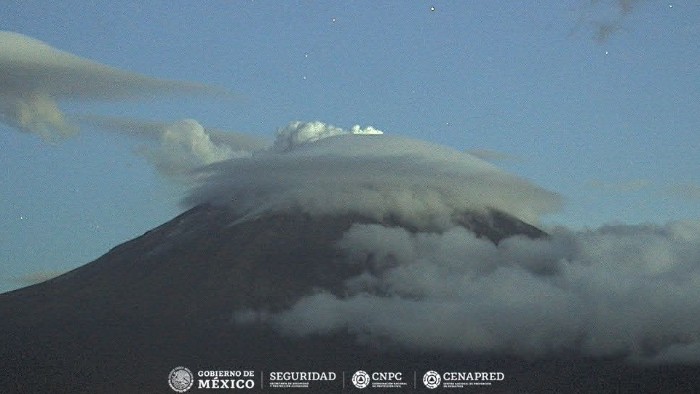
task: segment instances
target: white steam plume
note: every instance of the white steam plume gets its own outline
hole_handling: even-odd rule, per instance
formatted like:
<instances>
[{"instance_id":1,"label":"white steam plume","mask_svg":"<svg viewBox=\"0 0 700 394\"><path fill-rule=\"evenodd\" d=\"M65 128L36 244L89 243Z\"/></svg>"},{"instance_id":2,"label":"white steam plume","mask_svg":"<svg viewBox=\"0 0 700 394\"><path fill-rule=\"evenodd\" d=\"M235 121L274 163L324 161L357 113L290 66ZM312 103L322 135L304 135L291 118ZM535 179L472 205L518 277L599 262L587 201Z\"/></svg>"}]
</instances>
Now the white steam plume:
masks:
<instances>
[{"instance_id":1,"label":"white steam plume","mask_svg":"<svg viewBox=\"0 0 700 394\"><path fill-rule=\"evenodd\" d=\"M448 148L405 138L390 137L371 127L362 129L358 126L345 130L318 122L310 123L294 122L281 130L271 149L254 152L252 156L220 162L203 169L199 175L204 177L200 186L186 199L186 203L192 205L208 202L227 204L243 213L256 214L268 211L296 209L313 214L356 213L378 219L393 217L411 225L441 227L449 226L455 216L468 211L500 210L532 223L537 221L540 215L557 209L561 203L558 196L508 174L473 156Z\"/></svg>"},{"instance_id":2,"label":"white steam plume","mask_svg":"<svg viewBox=\"0 0 700 394\"><path fill-rule=\"evenodd\" d=\"M187 119L176 122L168 122L137 119L122 117L114 117L91 115L71 116L71 119L81 124L107 131L130 135L147 140L161 140L165 131L179 123L200 124L195 120ZM253 135L207 127L200 126L194 127L202 127L211 140L212 143L222 147L229 147L233 152L242 151L251 151L262 150L268 148L270 144L267 139Z\"/></svg>"},{"instance_id":3,"label":"white steam plume","mask_svg":"<svg viewBox=\"0 0 700 394\"><path fill-rule=\"evenodd\" d=\"M145 155L154 165L158 171L167 176L179 178L186 181L197 168L236 157L249 157L251 153L246 151L234 151L231 146L221 143L217 144L213 142L211 136L197 121L190 119L185 119L166 126L160 134L158 147L146 151Z\"/></svg>"},{"instance_id":4,"label":"white steam plume","mask_svg":"<svg viewBox=\"0 0 700 394\"><path fill-rule=\"evenodd\" d=\"M679 222L661 226L607 226L594 231L574 232L561 228L554 231L550 238L537 239L515 236L495 244L459 227L440 233L413 233L401 228L388 228L377 225L354 225L337 244L345 253L347 265L370 262L371 269L345 282L347 296L341 298L325 292L303 298L290 309L278 314L256 313L289 335L305 335L349 330L361 340L388 340L412 349L517 355L527 357L541 357L564 353L608 357L622 357L634 362L700 364L700 222ZM238 322L249 321L251 311L237 314Z\"/></svg>"},{"instance_id":5,"label":"white steam plume","mask_svg":"<svg viewBox=\"0 0 700 394\"><path fill-rule=\"evenodd\" d=\"M276 139L273 146L273 149L280 152L285 152L293 149L299 146L317 141L326 138L334 136L350 134L373 135L383 134L383 132L370 126L362 128L358 125L353 126L350 130L345 130L341 128L318 121L312 122L305 122L295 121L278 130Z\"/></svg>"},{"instance_id":6,"label":"white steam plume","mask_svg":"<svg viewBox=\"0 0 700 394\"><path fill-rule=\"evenodd\" d=\"M74 117L79 123L107 131L130 135L144 140L147 144L140 151L147 160L163 175L189 185L197 176L194 170L210 164L234 158L251 157L252 151L264 149L270 145L266 140L245 134L206 128L194 119L185 119L174 122L167 122L149 121L118 117L88 116L83 115Z\"/></svg>"},{"instance_id":7,"label":"white steam plume","mask_svg":"<svg viewBox=\"0 0 700 394\"><path fill-rule=\"evenodd\" d=\"M60 99L89 100L108 100L137 98L145 95L175 93L215 93L214 89L202 85L185 82L160 80L106 66L56 49L38 40L16 33L0 30L0 121L24 132L35 133L49 139L68 136L76 132L77 128L67 123L57 104Z\"/></svg>"}]
</instances>

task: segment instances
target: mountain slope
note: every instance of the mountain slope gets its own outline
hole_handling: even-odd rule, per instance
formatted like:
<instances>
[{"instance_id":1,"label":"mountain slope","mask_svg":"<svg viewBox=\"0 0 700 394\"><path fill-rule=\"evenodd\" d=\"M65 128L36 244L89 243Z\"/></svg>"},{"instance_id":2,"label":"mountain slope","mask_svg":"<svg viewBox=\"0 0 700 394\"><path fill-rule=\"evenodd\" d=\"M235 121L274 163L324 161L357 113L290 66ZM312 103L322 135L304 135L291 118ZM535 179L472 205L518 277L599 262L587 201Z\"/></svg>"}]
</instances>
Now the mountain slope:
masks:
<instances>
[{"instance_id":1,"label":"mountain slope","mask_svg":"<svg viewBox=\"0 0 700 394\"><path fill-rule=\"evenodd\" d=\"M42 284L0 295L0 358L4 367L0 385L12 392L169 392L164 380L171 368L184 364L191 369L312 370L355 370L362 368L417 370L428 368L505 370L513 389L538 391L544 388L567 390L579 383L605 391L615 389L663 390L671 380L683 388L698 384L697 367L670 367L647 369L628 366L618 360L595 360L566 355L551 360L529 360L456 354L429 354L359 345L355 337L346 333L302 338L285 338L266 325L239 326L232 323L233 312L245 308L283 310L320 288L342 295L344 280L360 273L366 267L344 264L335 243L355 223L373 223L369 219L354 215L313 217L303 214L271 214L244 221L225 208L204 204L135 239L118 246L94 262ZM498 211L485 214L465 213L458 222L495 243L510 235L547 236L539 230ZM389 219L382 225L398 225Z\"/></svg>"}]
</instances>

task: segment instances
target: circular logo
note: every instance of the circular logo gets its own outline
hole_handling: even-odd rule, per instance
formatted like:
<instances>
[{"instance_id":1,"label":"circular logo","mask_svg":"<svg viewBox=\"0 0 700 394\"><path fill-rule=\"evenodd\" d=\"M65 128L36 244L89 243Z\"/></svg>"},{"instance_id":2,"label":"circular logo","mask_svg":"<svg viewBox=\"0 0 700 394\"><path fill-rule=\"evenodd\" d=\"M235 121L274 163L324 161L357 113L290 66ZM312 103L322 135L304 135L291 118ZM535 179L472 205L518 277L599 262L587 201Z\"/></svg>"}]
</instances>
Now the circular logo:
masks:
<instances>
[{"instance_id":1,"label":"circular logo","mask_svg":"<svg viewBox=\"0 0 700 394\"><path fill-rule=\"evenodd\" d=\"M434 371L429 371L424 374L423 378L423 382L426 387L430 389L433 389L438 388L441 382L441 378L438 372Z\"/></svg>"},{"instance_id":2,"label":"circular logo","mask_svg":"<svg viewBox=\"0 0 700 394\"><path fill-rule=\"evenodd\" d=\"M368 386L370 382L370 377L368 373L362 370L359 370L353 374L351 381L355 387L362 389Z\"/></svg>"},{"instance_id":3,"label":"circular logo","mask_svg":"<svg viewBox=\"0 0 700 394\"><path fill-rule=\"evenodd\" d=\"M175 368L169 373L168 380L169 385L175 392L182 393L188 391L192 387L194 383L194 377L191 371L187 368L180 366Z\"/></svg>"}]
</instances>

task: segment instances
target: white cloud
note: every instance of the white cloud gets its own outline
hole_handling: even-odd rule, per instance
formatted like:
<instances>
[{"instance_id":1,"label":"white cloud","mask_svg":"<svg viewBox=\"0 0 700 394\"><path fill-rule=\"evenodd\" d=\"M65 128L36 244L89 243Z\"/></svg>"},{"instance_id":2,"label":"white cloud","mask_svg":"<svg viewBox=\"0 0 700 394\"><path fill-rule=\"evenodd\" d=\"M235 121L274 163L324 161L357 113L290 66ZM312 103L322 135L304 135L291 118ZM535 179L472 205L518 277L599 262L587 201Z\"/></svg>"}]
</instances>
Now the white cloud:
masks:
<instances>
[{"instance_id":1,"label":"white cloud","mask_svg":"<svg viewBox=\"0 0 700 394\"><path fill-rule=\"evenodd\" d=\"M189 120L187 119L176 122L169 122L146 120L121 117L112 117L93 115L81 115L70 117L80 124L106 131L130 135L147 140L160 140L164 132L179 123L200 124L195 120ZM253 135L207 127L199 126L193 126L203 128L213 144L227 147L234 151L251 151L260 150L268 148L270 144L267 139Z\"/></svg>"},{"instance_id":2,"label":"white cloud","mask_svg":"<svg viewBox=\"0 0 700 394\"><path fill-rule=\"evenodd\" d=\"M273 146L273 149L280 152L285 152L302 145L307 144L326 138L334 136L350 134L371 135L383 134L383 132L370 126L362 128L358 125L353 126L350 130L345 130L341 128L318 121L312 122L305 122L295 121L278 130L276 139Z\"/></svg>"},{"instance_id":3,"label":"white cloud","mask_svg":"<svg viewBox=\"0 0 700 394\"><path fill-rule=\"evenodd\" d=\"M295 122L282 129L271 149L254 152L252 156L217 163L201 170L202 184L185 200L190 206L212 201L227 204L243 213L256 214L267 211L297 209L314 214L356 213L377 219L393 217L405 223L421 226L446 227L458 215L466 211L494 209L501 210L531 223L537 221L540 215L558 209L560 200L558 196L504 172L490 164L470 155L445 147L410 139L382 135L374 128L344 130L318 122L312 123Z\"/></svg>"},{"instance_id":4,"label":"white cloud","mask_svg":"<svg viewBox=\"0 0 700 394\"><path fill-rule=\"evenodd\" d=\"M250 152L235 152L228 146L215 144L205 130L196 120L186 119L167 126L160 135L160 143L158 147L145 152L146 156L162 174L175 177L189 177L192 171L200 167L210 164L241 156L249 156Z\"/></svg>"},{"instance_id":5,"label":"white cloud","mask_svg":"<svg viewBox=\"0 0 700 394\"><path fill-rule=\"evenodd\" d=\"M149 121L119 117L108 117L91 115L73 116L80 124L106 131L130 135L143 140L146 144L140 151L162 175L173 178L186 184L190 184L196 176L195 170L203 166L233 158L250 157L253 151L269 148L269 142L262 138L240 133L219 130L205 127L195 120L191 119L185 119L174 122Z\"/></svg>"},{"instance_id":6,"label":"white cloud","mask_svg":"<svg viewBox=\"0 0 700 394\"><path fill-rule=\"evenodd\" d=\"M700 363L700 222L679 222L661 226L607 226L594 231L573 232L562 228L554 230L550 238L537 239L515 236L494 244L458 227L439 233L413 233L401 228L386 228L379 225L354 225L337 244L349 264L370 264L366 271L346 282L346 297L341 298L325 292L302 298L289 310L276 314L262 313L257 316L290 335L305 335L347 330L358 335L359 341L384 341L419 350L460 351L472 353L494 353L533 357L572 352L583 355L621 357L636 362L663 363ZM250 311L237 315L244 322Z\"/></svg>"},{"instance_id":7,"label":"white cloud","mask_svg":"<svg viewBox=\"0 0 700 394\"><path fill-rule=\"evenodd\" d=\"M54 48L38 40L16 33L0 30L0 121L10 126L25 132L35 133L49 139L68 136L76 132L77 128L67 122L57 103L62 99L85 100L110 100L135 98L147 95L171 93L215 93L212 88L197 84L185 82L160 80L121 70L91 61Z\"/></svg>"},{"instance_id":8,"label":"white cloud","mask_svg":"<svg viewBox=\"0 0 700 394\"><path fill-rule=\"evenodd\" d=\"M77 132L77 127L68 123L52 97L44 93L35 93L34 92L19 95L7 94L0 94L0 120L4 123L23 131L34 133L47 140L57 138L69 137Z\"/></svg>"}]
</instances>

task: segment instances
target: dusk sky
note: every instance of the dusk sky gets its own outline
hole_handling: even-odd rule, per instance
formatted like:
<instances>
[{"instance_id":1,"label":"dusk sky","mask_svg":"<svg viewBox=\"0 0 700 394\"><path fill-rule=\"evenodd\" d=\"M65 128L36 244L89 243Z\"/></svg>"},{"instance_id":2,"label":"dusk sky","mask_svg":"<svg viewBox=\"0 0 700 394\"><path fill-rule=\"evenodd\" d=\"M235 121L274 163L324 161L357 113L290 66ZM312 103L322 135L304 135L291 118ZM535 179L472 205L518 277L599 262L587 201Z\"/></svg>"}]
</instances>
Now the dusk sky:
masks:
<instances>
[{"instance_id":1,"label":"dusk sky","mask_svg":"<svg viewBox=\"0 0 700 394\"><path fill-rule=\"evenodd\" d=\"M543 227L595 228L604 224L664 223L700 219L700 40L700 6L697 2L612 0L595 2L570 0L541 3L498 1L373 2L173 1L164 2L8 1L0 5L0 30L44 42L56 49L139 76L113 76L115 92L97 91L97 80L73 81L82 87L53 96L49 87L8 69L14 55L0 53L0 123L0 281L0 292L24 286L42 277L77 267L181 213L185 188L170 178L160 176L149 160L145 140L97 124L139 121L169 124L191 118L206 128L246 133L272 141L276 131L293 121L320 121L347 129L372 126L391 136L410 137L472 153L563 198L563 208L540 218ZM39 85L39 100L54 100L67 121L61 137L17 125L4 103L22 95L20 83Z\"/></svg>"}]
</instances>

